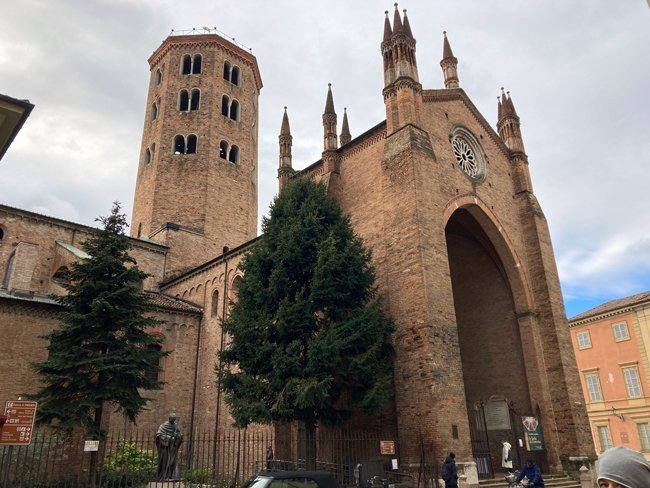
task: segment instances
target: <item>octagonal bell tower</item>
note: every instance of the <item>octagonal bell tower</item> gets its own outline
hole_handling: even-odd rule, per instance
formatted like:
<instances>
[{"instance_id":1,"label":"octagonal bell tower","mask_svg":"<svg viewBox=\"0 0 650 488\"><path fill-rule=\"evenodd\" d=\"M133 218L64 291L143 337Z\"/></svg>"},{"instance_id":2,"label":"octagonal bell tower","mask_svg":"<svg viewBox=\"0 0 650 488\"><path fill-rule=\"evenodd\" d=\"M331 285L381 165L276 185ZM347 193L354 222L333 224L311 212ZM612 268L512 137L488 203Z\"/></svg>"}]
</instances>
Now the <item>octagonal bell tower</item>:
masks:
<instances>
[{"instance_id":1,"label":"octagonal bell tower","mask_svg":"<svg viewBox=\"0 0 650 488\"><path fill-rule=\"evenodd\" d=\"M255 237L257 226L258 132L258 99L262 83L256 59L247 49L211 30L173 32L148 59L151 72L135 193L131 230L132 236L162 242L170 247L165 275L173 275L206 261L222 252L224 246L234 247Z\"/></svg>"}]
</instances>

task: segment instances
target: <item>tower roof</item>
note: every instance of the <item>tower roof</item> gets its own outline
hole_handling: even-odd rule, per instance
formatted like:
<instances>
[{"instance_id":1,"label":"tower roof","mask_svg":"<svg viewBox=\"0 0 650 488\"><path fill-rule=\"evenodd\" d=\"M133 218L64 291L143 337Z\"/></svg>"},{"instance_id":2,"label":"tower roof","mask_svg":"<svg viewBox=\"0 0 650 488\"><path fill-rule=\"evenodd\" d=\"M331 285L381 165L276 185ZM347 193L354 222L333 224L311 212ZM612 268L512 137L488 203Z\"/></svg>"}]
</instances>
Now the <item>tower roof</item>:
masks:
<instances>
[{"instance_id":1,"label":"tower roof","mask_svg":"<svg viewBox=\"0 0 650 488\"><path fill-rule=\"evenodd\" d=\"M398 8L398 3L393 4L395 7L393 25L393 33L397 33L403 31L403 26L400 14Z\"/></svg>"},{"instance_id":2,"label":"tower roof","mask_svg":"<svg viewBox=\"0 0 650 488\"><path fill-rule=\"evenodd\" d=\"M333 99L333 97L331 89L331 83L328 83L328 91L326 100L326 104L324 114L335 114L334 104Z\"/></svg>"},{"instance_id":3,"label":"tower roof","mask_svg":"<svg viewBox=\"0 0 650 488\"><path fill-rule=\"evenodd\" d=\"M385 12L384 31L383 40L384 42L389 40L392 35L392 31L389 19L389 12L387 9Z\"/></svg>"},{"instance_id":4,"label":"tower roof","mask_svg":"<svg viewBox=\"0 0 650 488\"><path fill-rule=\"evenodd\" d=\"M405 8L403 11L404 15L403 24L403 28L404 32L408 37L413 38L412 32L411 30L409 21L407 15L407 11Z\"/></svg>"},{"instance_id":5,"label":"tower roof","mask_svg":"<svg viewBox=\"0 0 650 488\"><path fill-rule=\"evenodd\" d=\"M517 114L509 92L505 92L503 86L501 88L502 93L498 103L498 119L500 120L506 117L511 116L517 117Z\"/></svg>"},{"instance_id":6,"label":"tower roof","mask_svg":"<svg viewBox=\"0 0 650 488\"><path fill-rule=\"evenodd\" d=\"M347 114L347 110L348 109L344 108L343 122L342 123L341 135L351 137L350 130L349 132L349 127Z\"/></svg>"},{"instance_id":7,"label":"tower roof","mask_svg":"<svg viewBox=\"0 0 650 488\"><path fill-rule=\"evenodd\" d=\"M443 33L444 37L443 44L443 60L447 59L454 58L454 56L447 37L446 32L445 30Z\"/></svg>"},{"instance_id":8,"label":"tower roof","mask_svg":"<svg viewBox=\"0 0 650 488\"><path fill-rule=\"evenodd\" d=\"M284 113L282 121L280 135L291 135L289 121L287 112L287 108L285 105L284 109Z\"/></svg>"}]
</instances>

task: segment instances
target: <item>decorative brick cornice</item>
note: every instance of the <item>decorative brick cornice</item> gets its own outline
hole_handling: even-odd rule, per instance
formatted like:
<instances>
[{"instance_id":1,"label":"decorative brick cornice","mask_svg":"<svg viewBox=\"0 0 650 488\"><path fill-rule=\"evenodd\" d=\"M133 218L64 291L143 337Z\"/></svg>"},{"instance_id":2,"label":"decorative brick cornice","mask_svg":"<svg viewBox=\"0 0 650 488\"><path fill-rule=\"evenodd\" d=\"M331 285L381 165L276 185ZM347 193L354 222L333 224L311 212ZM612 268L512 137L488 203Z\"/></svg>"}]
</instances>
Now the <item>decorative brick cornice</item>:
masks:
<instances>
[{"instance_id":1,"label":"decorative brick cornice","mask_svg":"<svg viewBox=\"0 0 650 488\"><path fill-rule=\"evenodd\" d=\"M164 40L162 44L150 57L148 61L152 70L161 60L165 56L173 49L185 49L192 50L204 48L212 48L217 47L224 51L230 56L237 59L250 67L254 75L257 91L259 92L263 86L259 70L255 56L235 45L226 39L216 34L207 34L203 35L171 36Z\"/></svg>"}]
</instances>

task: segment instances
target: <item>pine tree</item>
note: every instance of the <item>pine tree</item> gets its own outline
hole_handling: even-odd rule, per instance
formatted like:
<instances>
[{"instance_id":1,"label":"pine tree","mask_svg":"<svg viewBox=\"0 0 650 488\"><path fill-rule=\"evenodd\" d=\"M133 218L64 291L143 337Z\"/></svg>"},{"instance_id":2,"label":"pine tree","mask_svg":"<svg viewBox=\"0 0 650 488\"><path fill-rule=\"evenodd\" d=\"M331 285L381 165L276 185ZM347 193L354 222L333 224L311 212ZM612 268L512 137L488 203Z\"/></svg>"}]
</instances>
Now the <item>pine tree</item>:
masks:
<instances>
[{"instance_id":1,"label":"pine tree","mask_svg":"<svg viewBox=\"0 0 650 488\"><path fill-rule=\"evenodd\" d=\"M103 225L103 229L97 229L82 247L90 257L72 264L67 283L63 285L68 294L56 298L64 310L59 314L60 326L44 337L49 340L48 360L31 365L40 377L43 386L32 398L38 401L37 422L65 430L81 427L91 438L100 439L106 433L102 430L101 421L104 408L113 407L133 422L148 400L140 394L140 390L160 389L162 385L149 374L159 371L159 361L166 353L161 351L161 339L147 330L158 324L158 320L145 314L151 309L148 297L139 290L139 284L149 275L137 268L135 260L128 254L130 244L124 233L126 218L120 211L120 204L115 201L110 216L97 218Z\"/></svg>"},{"instance_id":2,"label":"pine tree","mask_svg":"<svg viewBox=\"0 0 650 488\"><path fill-rule=\"evenodd\" d=\"M243 278L238 287L238 299L223 327L229 338L228 344L221 354L222 368L218 372L227 402L238 426L245 426L252 422L304 421L308 439L315 439L313 434L317 423L340 424L355 411L372 413L385 404L391 395L393 350L390 341L393 323L383 315L374 283L374 270L371 264L371 253L353 231L348 219L343 217L338 203L327 195L324 186L302 178L287 186L274 201L268 218L263 220L263 236L242 262ZM315 443L308 447L308 462L315 463Z\"/></svg>"}]
</instances>

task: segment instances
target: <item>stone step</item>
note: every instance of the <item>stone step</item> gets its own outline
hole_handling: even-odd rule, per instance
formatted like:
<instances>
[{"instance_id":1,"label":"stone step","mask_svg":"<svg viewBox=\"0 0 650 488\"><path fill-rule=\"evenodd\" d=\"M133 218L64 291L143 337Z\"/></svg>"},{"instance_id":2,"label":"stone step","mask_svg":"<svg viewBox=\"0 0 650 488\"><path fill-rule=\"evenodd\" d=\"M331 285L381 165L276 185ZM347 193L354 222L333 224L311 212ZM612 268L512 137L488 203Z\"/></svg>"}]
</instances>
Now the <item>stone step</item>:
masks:
<instances>
[{"instance_id":1,"label":"stone step","mask_svg":"<svg viewBox=\"0 0 650 488\"><path fill-rule=\"evenodd\" d=\"M565 475L556 475L543 475L545 486L545 488L580 488L580 482L572 479ZM480 480L479 484L481 488L503 488L507 487L508 483L504 477L487 480Z\"/></svg>"}]
</instances>

